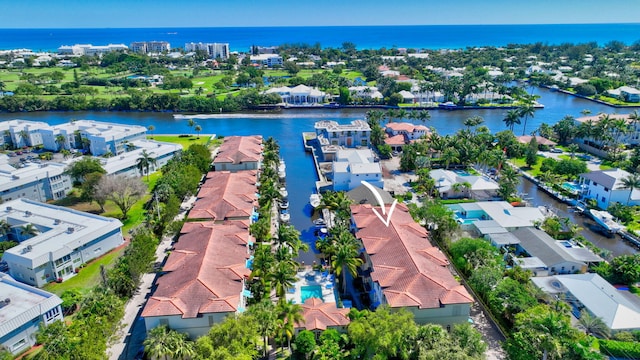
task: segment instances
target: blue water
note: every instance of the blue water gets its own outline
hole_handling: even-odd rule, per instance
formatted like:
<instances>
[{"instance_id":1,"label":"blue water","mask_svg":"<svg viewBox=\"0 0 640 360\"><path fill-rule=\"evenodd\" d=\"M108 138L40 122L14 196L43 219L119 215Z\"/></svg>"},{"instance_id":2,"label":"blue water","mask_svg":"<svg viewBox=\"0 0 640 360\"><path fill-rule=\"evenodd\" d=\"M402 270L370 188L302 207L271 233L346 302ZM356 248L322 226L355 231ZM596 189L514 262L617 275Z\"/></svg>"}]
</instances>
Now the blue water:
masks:
<instances>
[{"instance_id":1,"label":"blue water","mask_svg":"<svg viewBox=\"0 0 640 360\"><path fill-rule=\"evenodd\" d=\"M54 50L63 45L72 45L78 43L90 43L96 45L102 45L110 43L123 43L127 45L134 41L146 41L157 40L170 42L173 47L183 47L186 42L228 42L232 51L248 51L252 45L275 46L287 43L291 44L295 43L318 44L322 47L340 47L343 42L352 42L360 49L403 47L432 49L447 48L461 48L481 46L499 46L540 42L551 44L596 42L601 46L614 39L629 44L640 40L640 23L633 24L584 24L550 25L442 25L420 26L356 26L300 27L184 28L149 28L127 29L120 28L86 29L0 29L0 49L28 48L34 50Z\"/></svg>"},{"instance_id":2,"label":"blue water","mask_svg":"<svg viewBox=\"0 0 640 360\"><path fill-rule=\"evenodd\" d=\"M314 297L322 300L323 298L322 291L322 287L318 285L314 285L310 286L302 286L301 289L301 303L303 303L309 298Z\"/></svg>"}]
</instances>

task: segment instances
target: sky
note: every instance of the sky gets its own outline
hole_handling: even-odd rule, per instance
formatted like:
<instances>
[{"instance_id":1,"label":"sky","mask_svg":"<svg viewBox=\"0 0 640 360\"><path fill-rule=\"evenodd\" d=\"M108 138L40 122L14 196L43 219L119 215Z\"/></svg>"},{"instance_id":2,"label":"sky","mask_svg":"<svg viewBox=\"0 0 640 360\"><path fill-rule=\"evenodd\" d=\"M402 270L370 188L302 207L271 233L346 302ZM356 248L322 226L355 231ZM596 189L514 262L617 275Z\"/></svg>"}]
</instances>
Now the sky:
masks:
<instances>
[{"instance_id":1,"label":"sky","mask_svg":"<svg viewBox=\"0 0 640 360\"><path fill-rule=\"evenodd\" d=\"M101 0L0 0L0 28L114 28L171 27L322 26L360 25L439 25L488 24L563 24L586 23L640 23L640 0L502 0L399 0L325 0L321 1L297 0Z\"/></svg>"}]
</instances>

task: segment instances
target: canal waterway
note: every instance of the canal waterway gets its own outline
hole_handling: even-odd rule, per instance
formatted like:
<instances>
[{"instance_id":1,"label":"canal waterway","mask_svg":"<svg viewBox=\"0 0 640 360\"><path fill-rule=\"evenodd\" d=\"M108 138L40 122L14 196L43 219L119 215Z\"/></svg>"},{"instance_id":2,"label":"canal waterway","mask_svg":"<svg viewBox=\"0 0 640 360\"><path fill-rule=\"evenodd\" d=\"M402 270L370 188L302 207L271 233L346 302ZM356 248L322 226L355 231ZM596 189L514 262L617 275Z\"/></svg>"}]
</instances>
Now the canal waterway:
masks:
<instances>
[{"instance_id":1,"label":"canal waterway","mask_svg":"<svg viewBox=\"0 0 640 360\"><path fill-rule=\"evenodd\" d=\"M313 225L310 218L312 210L308 202L309 196L315 189L316 175L311 154L305 152L301 134L305 131L313 131L314 122L321 120L334 120L340 123L347 123L356 119L362 119L367 109L308 109L296 110L292 109L276 113L221 114L205 118L193 117L202 128L202 133L214 134L227 136L259 134L265 137L271 136L278 140L282 157L286 163L287 181L290 203L291 222L302 234L303 240L311 244L315 239L313 232ZM104 112L45 112L43 113L28 113L0 114L0 121L19 119L42 121L53 125L68 122L73 119L83 119L145 126L154 125L154 134L186 134L193 133L193 129L188 126L187 117L174 115L170 113ZM545 105L544 109L537 110L534 117L528 119L526 133L530 133L542 123L554 124L566 115L579 117L584 109L588 109L594 114L601 112L616 112L625 113L630 111L619 110L568 95L539 88L526 89L540 96L539 102ZM482 116L486 125L493 133L507 129L502 120L505 116L507 110L437 110L431 111L431 119L425 125L435 128L441 135L452 134L464 127L463 121L472 116ZM595 235L586 237L598 246L609 249L615 254L634 251L624 247L619 239L611 239ZM563 204L558 204L541 192L537 192L535 187L525 182L521 191L528 193L535 205L546 205L551 204L562 209ZM314 259L314 255L309 253L301 255L301 259L310 264ZM513 130L519 135L524 130L522 125Z\"/></svg>"}]
</instances>

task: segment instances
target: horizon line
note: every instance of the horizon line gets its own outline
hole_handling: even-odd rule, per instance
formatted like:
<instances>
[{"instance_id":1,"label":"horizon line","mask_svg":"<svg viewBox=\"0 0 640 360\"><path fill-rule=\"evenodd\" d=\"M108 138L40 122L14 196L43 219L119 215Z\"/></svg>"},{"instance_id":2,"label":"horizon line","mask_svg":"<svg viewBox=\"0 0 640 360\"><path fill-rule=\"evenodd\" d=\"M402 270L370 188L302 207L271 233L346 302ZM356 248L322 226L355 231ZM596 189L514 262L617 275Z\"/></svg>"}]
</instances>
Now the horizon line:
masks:
<instances>
[{"instance_id":1,"label":"horizon line","mask_svg":"<svg viewBox=\"0 0 640 360\"><path fill-rule=\"evenodd\" d=\"M640 25L640 22L594 22L590 23L500 23L484 24L480 23L474 24L394 24L340 25L268 25L256 26L252 25L246 26L161 26L125 27L18 27L0 28L0 30L80 30L93 29L97 30L108 29L165 29L169 28L176 29L220 28L297 28L340 27L414 27L431 26L435 27L442 26L546 26L569 25Z\"/></svg>"}]
</instances>

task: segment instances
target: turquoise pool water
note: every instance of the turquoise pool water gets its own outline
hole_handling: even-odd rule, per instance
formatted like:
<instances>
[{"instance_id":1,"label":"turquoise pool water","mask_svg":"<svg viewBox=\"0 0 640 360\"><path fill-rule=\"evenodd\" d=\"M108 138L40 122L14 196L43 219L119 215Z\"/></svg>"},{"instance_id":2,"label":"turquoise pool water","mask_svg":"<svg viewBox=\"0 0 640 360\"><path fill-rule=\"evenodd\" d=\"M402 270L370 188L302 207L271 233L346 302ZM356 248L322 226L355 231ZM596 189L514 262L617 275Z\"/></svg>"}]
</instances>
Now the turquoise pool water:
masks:
<instances>
[{"instance_id":1,"label":"turquoise pool water","mask_svg":"<svg viewBox=\"0 0 640 360\"><path fill-rule=\"evenodd\" d=\"M470 176L471 174L466 171L462 170L454 170L455 173L460 176Z\"/></svg>"},{"instance_id":2,"label":"turquoise pool water","mask_svg":"<svg viewBox=\"0 0 640 360\"><path fill-rule=\"evenodd\" d=\"M309 298L314 297L318 298L322 300L323 298L322 291L322 287L318 285L314 285L312 286L302 286L301 289L301 302L303 303Z\"/></svg>"},{"instance_id":3,"label":"turquoise pool water","mask_svg":"<svg viewBox=\"0 0 640 360\"><path fill-rule=\"evenodd\" d=\"M564 182L561 186L568 190L574 192L579 192L581 189L580 185L570 182Z\"/></svg>"}]
</instances>

